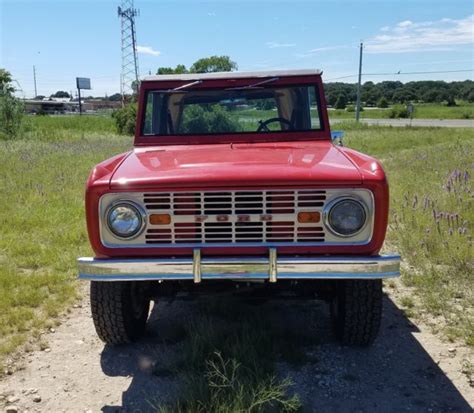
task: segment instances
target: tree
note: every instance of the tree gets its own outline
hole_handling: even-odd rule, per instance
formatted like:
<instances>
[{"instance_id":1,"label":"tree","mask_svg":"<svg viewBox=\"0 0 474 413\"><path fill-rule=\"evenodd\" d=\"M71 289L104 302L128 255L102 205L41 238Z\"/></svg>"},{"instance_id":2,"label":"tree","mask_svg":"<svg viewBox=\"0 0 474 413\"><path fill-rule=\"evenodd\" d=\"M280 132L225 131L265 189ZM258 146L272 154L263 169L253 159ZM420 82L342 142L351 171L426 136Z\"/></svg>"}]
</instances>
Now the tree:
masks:
<instances>
[{"instance_id":1,"label":"tree","mask_svg":"<svg viewBox=\"0 0 474 413\"><path fill-rule=\"evenodd\" d=\"M346 101L350 102L354 102L356 99L356 84L348 84L340 82L335 82L333 83L329 83L325 84L326 102L331 106L335 106L337 100L340 95L345 95Z\"/></svg>"},{"instance_id":2,"label":"tree","mask_svg":"<svg viewBox=\"0 0 474 413\"><path fill-rule=\"evenodd\" d=\"M412 100L416 97L416 94L412 93L410 89L400 88L393 93L392 98L392 102L397 103L406 103Z\"/></svg>"},{"instance_id":3,"label":"tree","mask_svg":"<svg viewBox=\"0 0 474 413\"><path fill-rule=\"evenodd\" d=\"M0 92L0 138L12 139L16 137L20 130L24 113L24 106L22 102L11 94L2 92Z\"/></svg>"},{"instance_id":4,"label":"tree","mask_svg":"<svg viewBox=\"0 0 474 413\"><path fill-rule=\"evenodd\" d=\"M474 103L474 90L472 90L467 96L467 101L470 103Z\"/></svg>"},{"instance_id":5,"label":"tree","mask_svg":"<svg viewBox=\"0 0 474 413\"><path fill-rule=\"evenodd\" d=\"M115 93L108 97L108 100L111 101L121 101L122 97L123 96L119 93Z\"/></svg>"},{"instance_id":6,"label":"tree","mask_svg":"<svg viewBox=\"0 0 474 413\"><path fill-rule=\"evenodd\" d=\"M193 63L189 70L190 73L198 73L221 72L227 72L237 70L238 66L235 62L231 60L229 56L213 56L209 57L200 59Z\"/></svg>"},{"instance_id":7,"label":"tree","mask_svg":"<svg viewBox=\"0 0 474 413\"><path fill-rule=\"evenodd\" d=\"M373 82L369 81L370 82L365 82L362 88L362 101L368 106L375 106L377 101L381 98L382 94L379 88Z\"/></svg>"},{"instance_id":8,"label":"tree","mask_svg":"<svg viewBox=\"0 0 474 413\"><path fill-rule=\"evenodd\" d=\"M422 97L425 102L432 103L439 103L447 99L447 94L445 90L438 88L434 88L436 89L429 89L424 93Z\"/></svg>"},{"instance_id":9,"label":"tree","mask_svg":"<svg viewBox=\"0 0 474 413\"><path fill-rule=\"evenodd\" d=\"M387 99L383 96L382 96L377 103L377 107L382 108L386 108L388 107L388 103Z\"/></svg>"},{"instance_id":10,"label":"tree","mask_svg":"<svg viewBox=\"0 0 474 413\"><path fill-rule=\"evenodd\" d=\"M457 95L458 98L461 99L466 100L472 103L473 100L469 100L469 96L474 96L474 82L470 81L466 81L461 85L460 86Z\"/></svg>"},{"instance_id":11,"label":"tree","mask_svg":"<svg viewBox=\"0 0 474 413\"><path fill-rule=\"evenodd\" d=\"M51 96L51 97L58 98L69 98L71 97L68 92L64 91L58 91L52 95Z\"/></svg>"},{"instance_id":12,"label":"tree","mask_svg":"<svg viewBox=\"0 0 474 413\"><path fill-rule=\"evenodd\" d=\"M449 107L453 107L457 106L456 101L455 101L453 93L448 93L448 95L446 101L446 105Z\"/></svg>"},{"instance_id":13,"label":"tree","mask_svg":"<svg viewBox=\"0 0 474 413\"><path fill-rule=\"evenodd\" d=\"M347 100L345 96L346 95L339 95L335 104L335 108L338 109L345 109L345 108L347 104Z\"/></svg>"},{"instance_id":14,"label":"tree","mask_svg":"<svg viewBox=\"0 0 474 413\"><path fill-rule=\"evenodd\" d=\"M175 68L169 67L158 67L156 74L161 75L172 74L195 73L223 72L235 70L237 69L237 64L231 60L229 56L209 56L211 57L202 58L193 63L189 70L182 64L178 64Z\"/></svg>"},{"instance_id":15,"label":"tree","mask_svg":"<svg viewBox=\"0 0 474 413\"><path fill-rule=\"evenodd\" d=\"M12 78L10 73L4 69L0 69L0 138L10 139L16 137L21 127L24 111L24 107L22 102L13 95L15 89L12 84Z\"/></svg>"},{"instance_id":16,"label":"tree","mask_svg":"<svg viewBox=\"0 0 474 413\"><path fill-rule=\"evenodd\" d=\"M7 70L0 68L0 90L4 92L5 93L12 94L15 90L12 84L12 79L11 75Z\"/></svg>"},{"instance_id":17,"label":"tree","mask_svg":"<svg viewBox=\"0 0 474 413\"><path fill-rule=\"evenodd\" d=\"M186 65L178 64L174 69L170 67L159 67L156 74L160 75L171 74L180 74L187 73L187 70L185 66Z\"/></svg>"}]
</instances>

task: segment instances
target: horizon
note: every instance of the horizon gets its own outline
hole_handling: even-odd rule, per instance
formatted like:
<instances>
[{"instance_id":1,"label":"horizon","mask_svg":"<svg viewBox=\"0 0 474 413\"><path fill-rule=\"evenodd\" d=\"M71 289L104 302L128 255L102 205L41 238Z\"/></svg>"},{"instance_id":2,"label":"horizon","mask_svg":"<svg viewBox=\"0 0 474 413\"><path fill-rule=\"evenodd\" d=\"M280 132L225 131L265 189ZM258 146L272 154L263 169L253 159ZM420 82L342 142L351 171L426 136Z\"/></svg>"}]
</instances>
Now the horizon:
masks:
<instances>
[{"instance_id":1,"label":"horizon","mask_svg":"<svg viewBox=\"0 0 474 413\"><path fill-rule=\"evenodd\" d=\"M158 68L183 64L187 67L200 58L215 55L227 55L239 65L239 71L308 68L322 69L324 82L356 83L357 79L360 40L364 42L362 82L442 80L448 82L474 79L474 15L471 1L460 0L454 3L400 0L381 3L369 0L336 2L328 0L316 4L308 1L264 1L254 5L245 0L213 2L165 1L159 3L142 0L135 0L135 5L141 12L137 20L137 46L141 77L155 73ZM36 68L38 95L48 96L60 90L75 94L75 77L91 77L92 89L83 95L109 96L120 92L121 51L120 46L120 22L116 12L119 1L88 1L66 0L62 1L0 0L0 66L8 70L21 89L19 95L34 97L33 64Z\"/></svg>"}]
</instances>

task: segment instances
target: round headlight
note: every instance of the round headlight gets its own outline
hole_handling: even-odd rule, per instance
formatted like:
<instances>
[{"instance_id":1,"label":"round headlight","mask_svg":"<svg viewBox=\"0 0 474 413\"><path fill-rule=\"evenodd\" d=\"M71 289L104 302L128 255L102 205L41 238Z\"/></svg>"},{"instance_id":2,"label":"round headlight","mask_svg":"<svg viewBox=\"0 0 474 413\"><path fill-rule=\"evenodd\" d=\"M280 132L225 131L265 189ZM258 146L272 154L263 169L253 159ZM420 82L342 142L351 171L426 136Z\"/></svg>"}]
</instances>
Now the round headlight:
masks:
<instances>
[{"instance_id":1,"label":"round headlight","mask_svg":"<svg viewBox=\"0 0 474 413\"><path fill-rule=\"evenodd\" d=\"M336 201L330 208L327 215L327 223L329 227L336 235L343 236L352 236L360 232L365 225L367 218L366 209L362 203L354 199L347 198Z\"/></svg>"},{"instance_id":2,"label":"round headlight","mask_svg":"<svg viewBox=\"0 0 474 413\"><path fill-rule=\"evenodd\" d=\"M107 213L107 223L109 228L112 233L121 238L130 238L140 233L143 227L144 221L139 209L135 205L128 203L119 203L112 206Z\"/></svg>"}]
</instances>

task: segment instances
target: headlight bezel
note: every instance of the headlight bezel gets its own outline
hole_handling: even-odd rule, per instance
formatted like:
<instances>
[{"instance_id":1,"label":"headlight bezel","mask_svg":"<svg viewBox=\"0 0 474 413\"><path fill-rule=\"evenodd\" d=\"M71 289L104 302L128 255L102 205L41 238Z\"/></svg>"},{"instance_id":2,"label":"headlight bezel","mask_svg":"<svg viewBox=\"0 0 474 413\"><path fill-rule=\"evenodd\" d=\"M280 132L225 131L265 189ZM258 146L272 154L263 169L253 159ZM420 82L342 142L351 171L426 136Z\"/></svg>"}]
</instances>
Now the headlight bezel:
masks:
<instances>
[{"instance_id":1,"label":"headlight bezel","mask_svg":"<svg viewBox=\"0 0 474 413\"><path fill-rule=\"evenodd\" d=\"M146 226L147 222L147 215L145 211L142 206L130 200L121 199L111 203L107 208L104 215L104 221L106 225L107 230L116 238L120 240L132 240L140 236ZM135 211L140 220L140 224L137 230L130 234L125 236L119 234L115 232L111 224L110 217L112 210L122 206L127 207Z\"/></svg>"},{"instance_id":2,"label":"headlight bezel","mask_svg":"<svg viewBox=\"0 0 474 413\"><path fill-rule=\"evenodd\" d=\"M324 207L323 212L323 221L326 228L334 235L338 237L345 238L350 238L355 237L364 231L369 223L371 215L368 207L364 200L356 196L348 195L344 195L333 199L327 203ZM364 222L362 226L356 231L350 234L346 234L340 233L332 226L330 221L332 209L338 204L344 201L350 201L358 203L361 206L364 213Z\"/></svg>"}]
</instances>

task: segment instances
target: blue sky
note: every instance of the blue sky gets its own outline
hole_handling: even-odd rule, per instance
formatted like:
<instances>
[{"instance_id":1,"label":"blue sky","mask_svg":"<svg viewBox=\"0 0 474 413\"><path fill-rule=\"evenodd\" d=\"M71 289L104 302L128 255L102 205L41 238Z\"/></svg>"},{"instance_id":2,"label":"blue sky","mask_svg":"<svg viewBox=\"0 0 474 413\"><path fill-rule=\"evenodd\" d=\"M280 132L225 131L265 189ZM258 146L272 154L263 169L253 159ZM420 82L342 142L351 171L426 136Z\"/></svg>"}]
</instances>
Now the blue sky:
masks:
<instances>
[{"instance_id":1,"label":"blue sky","mask_svg":"<svg viewBox=\"0 0 474 413\"><path fill-rule=\"evenodd\" d=\"M401 0L251 1L241 0L199 1L135 0L135 7L141 9L137 21L137 43L139 51L140 75L153 74L158 66L174 66L180 63L190 66L198 58L216 54L228 55L237 62L240 70L263 70L283 68L321 68L327 81L343 77L342 81L355 82L357 77L347 77L357 73L359 41L365 41L363 73L380 75L365 75L363 81L399 80L403 81L429 79L455 80L474 79L474 8L472 0ZM0 66L8 69L21 86L24 96L34 95L32 65L36 65L39 94L48 95L58 90L74 90L76 76L91 77L93 95L111 94L119 91L121 62L120 45L120 21L117 15L118 0L48 0L0 0ZM414 74L402 74L412 72L461 71L465 72Z\"/></svg>"}]
</instances>

